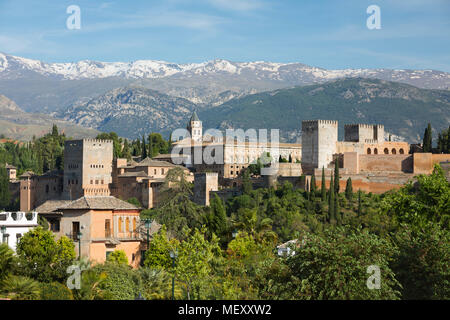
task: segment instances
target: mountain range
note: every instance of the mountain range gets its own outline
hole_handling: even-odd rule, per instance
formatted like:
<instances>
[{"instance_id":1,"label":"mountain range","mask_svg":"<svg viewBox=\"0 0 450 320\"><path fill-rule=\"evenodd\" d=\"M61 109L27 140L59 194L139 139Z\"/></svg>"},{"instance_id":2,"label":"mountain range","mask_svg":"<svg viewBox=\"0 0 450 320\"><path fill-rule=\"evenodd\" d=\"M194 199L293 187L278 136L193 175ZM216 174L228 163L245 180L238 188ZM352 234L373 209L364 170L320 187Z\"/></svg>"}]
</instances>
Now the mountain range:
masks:
<instances>
[{"instance_id":1,"label":"mountain range","mask_svg":"<svg viewBox=\"0 0 450 320\"><path fill-rule=\"evenodd\" d=\"M223 128L232 126L246 128L283 128L283 137L290 141L298 137L302 119L312 118L335 119L347 122L370 122L383 123L392 134L406 137L411 142L418 141L428 120L439 130L449 123L448 90L450 86L450 74L442 71L426 70L356 69L328 70L298 63L248 62L235 62L224 60L217 60L200 63L180 64L150 60L143 60L132 62L107 62L83 61L71 63L47 63L0 53L0 93L17 103L21 112L38 116L23 116L15 117L29 120L16 121L15 125L35 125L36 119L53 121L57 118L64 122L103 131L114 131L125 137L134 138L153 131L168 134L172 129L185 126L191 112L197 108L205 126Z\"/></svg>"},{"instance_id":2,"label":"mountain range","mask_svg":"<svg viewBox=\"0 0 450 320\"><path fill-rule=\"evenodd\" d=\"M200 63L180 64L161 61L145 60L130 62L110 62L84 61L69 63L49 63L0 53L0 92L13 100L26 111L51 113L63 110L80 101L86 101L106 93L112 89L134 85L159 91L166 94L187 99L194 103L207 106L212 105L218 106L230 99L249 94L289 87L320 83L341 78L354 77L373 78L410 84L420 88L435 89L450 89L450 73L433 70L350 69L336 70L328 70L299 63L249 62L235 62L224 60L217 60Z\"/></svg>"}]
</instances>

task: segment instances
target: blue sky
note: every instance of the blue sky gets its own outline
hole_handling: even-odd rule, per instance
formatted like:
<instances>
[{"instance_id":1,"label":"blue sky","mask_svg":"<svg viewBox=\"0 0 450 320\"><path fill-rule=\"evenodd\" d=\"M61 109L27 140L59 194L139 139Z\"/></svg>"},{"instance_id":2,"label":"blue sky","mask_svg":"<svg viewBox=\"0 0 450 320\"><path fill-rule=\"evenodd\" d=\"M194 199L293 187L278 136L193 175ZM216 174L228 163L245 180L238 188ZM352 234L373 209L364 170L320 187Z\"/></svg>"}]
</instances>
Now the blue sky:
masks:
<instances>
[{"instance_id":1,"label":"blue sky","mask_svg":"<svg viewBox=\"0 0 450 320\"><path fill-rule=\"evenodd\" d=\"M347 68L392 68L435 69L450 72L450 0L232 0L113 0L109 1L81 0L0 0L0 52L51 62L69 62L88 59L102 61L131 61L141 59L162 60L179 63L198 62L220 58L236 61L302 62L306 64L330 69ZM81 30L70 30L66 29L67 9L71 5L78 5L81 9ZM381 30L369 30L366 25L368 5L377 4L381 10Z\"/></svg>"}]
</instances>

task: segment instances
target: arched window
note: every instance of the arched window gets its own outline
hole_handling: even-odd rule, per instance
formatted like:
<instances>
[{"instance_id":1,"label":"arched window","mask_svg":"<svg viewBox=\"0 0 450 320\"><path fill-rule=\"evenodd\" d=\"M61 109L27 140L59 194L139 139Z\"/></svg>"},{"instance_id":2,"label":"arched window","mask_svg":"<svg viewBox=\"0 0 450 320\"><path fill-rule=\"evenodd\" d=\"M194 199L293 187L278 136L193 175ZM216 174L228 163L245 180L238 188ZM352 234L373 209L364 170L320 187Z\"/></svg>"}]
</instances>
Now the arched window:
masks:
<instances>
[{"instance_id":1,"label":"arched window","mask_svg":"<svg viewBox=\"0 0 450 320\"><path fill-rule=\"evenodd\" d=\"M371 154L371 149L369 147L367 150L367 154L371 155L369 154Z\"/></svg>"},{"instance_id":2,"label":"arched window","mask_svg":"<svg viewBox=\"0 0 450 320\"><path fill-rule=\"evenodd\" d=\"M396 149L394 147L392 150L392 154L396 154Z\"/></svg>"},{"instance_id":3,"label":"arched window","mask_svg":"<svg viewBox=\"0 0 450 320\"><path fill-rule=\"evenodd\" d=\"M404 154L404 150L401 148L399 151L400 154Z\"/></svg>"},{"instance_id":4,"label":"arched window","mask_svg":"<svg viewBox=\"0 0 450 320\"><path fill-rule=\"evenodd\" d=\"M133 221L133 232L136 232L136 220L138 219L134 218Z\"/></svg>"},{"instance_id":5,"label":"arched window","mask_svg":"<svg viewBox=\"0 0 450 320\"><path fill-rule=\"evenodd\" d=\"M389 152L388 148L385 148L384 150L384 154L389 154Z\"/></svg>"},{"instance_id":6,"label":"arched window","mask_svg":"<svg viewBox=\"0 0 450 320\"><path fill-rule=\"evenodd\" d=\"M374 150L374 154L378 154L378 149L376 147Z\"/></svg>"},{"instance_id":7,"label":"arched window","mask_svg":"<svg viewBox=\"0 0 450 320\"><path fill-rule=\"evenodd\" d=\"M126 222L125 229L126 227L126 231L128 234L130 227L130 219L127 217L125 221Z\"/></svg>"}]
</instances>

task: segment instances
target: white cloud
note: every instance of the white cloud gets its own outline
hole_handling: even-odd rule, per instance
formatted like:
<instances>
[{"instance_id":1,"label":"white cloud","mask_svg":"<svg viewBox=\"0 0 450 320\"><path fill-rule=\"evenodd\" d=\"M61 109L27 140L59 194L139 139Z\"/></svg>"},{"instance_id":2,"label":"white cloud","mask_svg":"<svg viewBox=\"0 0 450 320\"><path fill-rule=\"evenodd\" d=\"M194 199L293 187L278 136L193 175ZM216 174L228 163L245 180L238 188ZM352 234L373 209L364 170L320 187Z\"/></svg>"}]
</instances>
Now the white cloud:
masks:
<instances>
[{"instance_id":1,"label":"white cloud","mask_svg":"<svg viewBox=\"0 0 450 320\"><path fill-rule=\"evenodd\" d=\"M265 4L263 1L259 0L206 0L208 3L218 8L235 11L251 11L253 10L262 8Z\"/></svg>"}]
</instances>

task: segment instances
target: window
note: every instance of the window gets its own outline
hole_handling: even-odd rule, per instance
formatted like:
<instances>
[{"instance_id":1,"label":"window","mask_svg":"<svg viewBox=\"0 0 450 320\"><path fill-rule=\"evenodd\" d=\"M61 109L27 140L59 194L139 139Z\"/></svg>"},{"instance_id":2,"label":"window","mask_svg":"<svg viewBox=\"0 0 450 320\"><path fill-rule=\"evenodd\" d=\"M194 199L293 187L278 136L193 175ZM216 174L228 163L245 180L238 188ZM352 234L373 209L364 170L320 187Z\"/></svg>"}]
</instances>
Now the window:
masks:
<instances>
[{"instance_id":1,"label":"window","mask_svg":"<svg viewBox=\"0 0 450 320\"><path fill-rule=\"evenodd\" d=\"M50 230L54 232L59 232L60 230L60 220L56 219L49 221L50 225Z\"/></svg>"},{"instance_id":2,"label":"window","mask_svg":"<svg viewBox=\"0 0 450 320\"><path fill-rule=\"evenodd\" d=\"M384 154L389 154L389 152L388 148L385 148L384 150Z\"/></svg>"},{"instance_id":3,"label":"window","mask_svg":"<svg viewBox=\"0 0 450 320\"><path fill-rule=\"evenodd\" d=\"M374 154L378 154L378 149L376 147L374 150Z\"/></svg>"},{"instance_id":4,"label":"window","mask_svg":"<svg viewBox=\"0 0 450 320\"><path fill-rule=\"evenodd\" d=\"M130 223L130 219L127 217L125 221L126 225L125 226L127 234L129 231Z\"/></svg>"},{"instance_id":5,"label":"window","mask_svg":"<svg viewBox=\"0 0 450 320\"><path fill-rule=\"evenodd\" d=\"M392 154L396 154L396 149L394 147L392 150Z\"/></svg>"},{"instance_id":6,"label":"window","mask_svg":"<svg viewBox=\"0 0 450 320\"><path fill-rule=\"evenodd\" d=\"M400 154L404 154L404 150L401 148L399 151Z\"/></svg>"},{"instance_id":7,"label":"window","mask_svg":"<svg viewBox=\"0 0 450 320\"><path fill-rule=\"evenodd\" d=\"M72 238L74 241L78 241L79 240L78 235L80 231L80 222L72 222Z\"/></svg>"},{"instance_id":8,"label":"window","mask_svg":"<svg viewBox=\"0 0 450 320\"><path fill-rule=\"evenodd\" d=\"M110 238L111 236L111 226L110 219L106 219L105 222L105 238Z\"/></svg>"},{"instance_id":9,"label":"window","mask_svg":"<svg viewBox=\"0 0 450 320\"><path fill-rule=\"evenodd\" d=\"M371 154L371 150L369 147L367 150L367 154L370 155Z\"/></svg>"}]
</instances>

